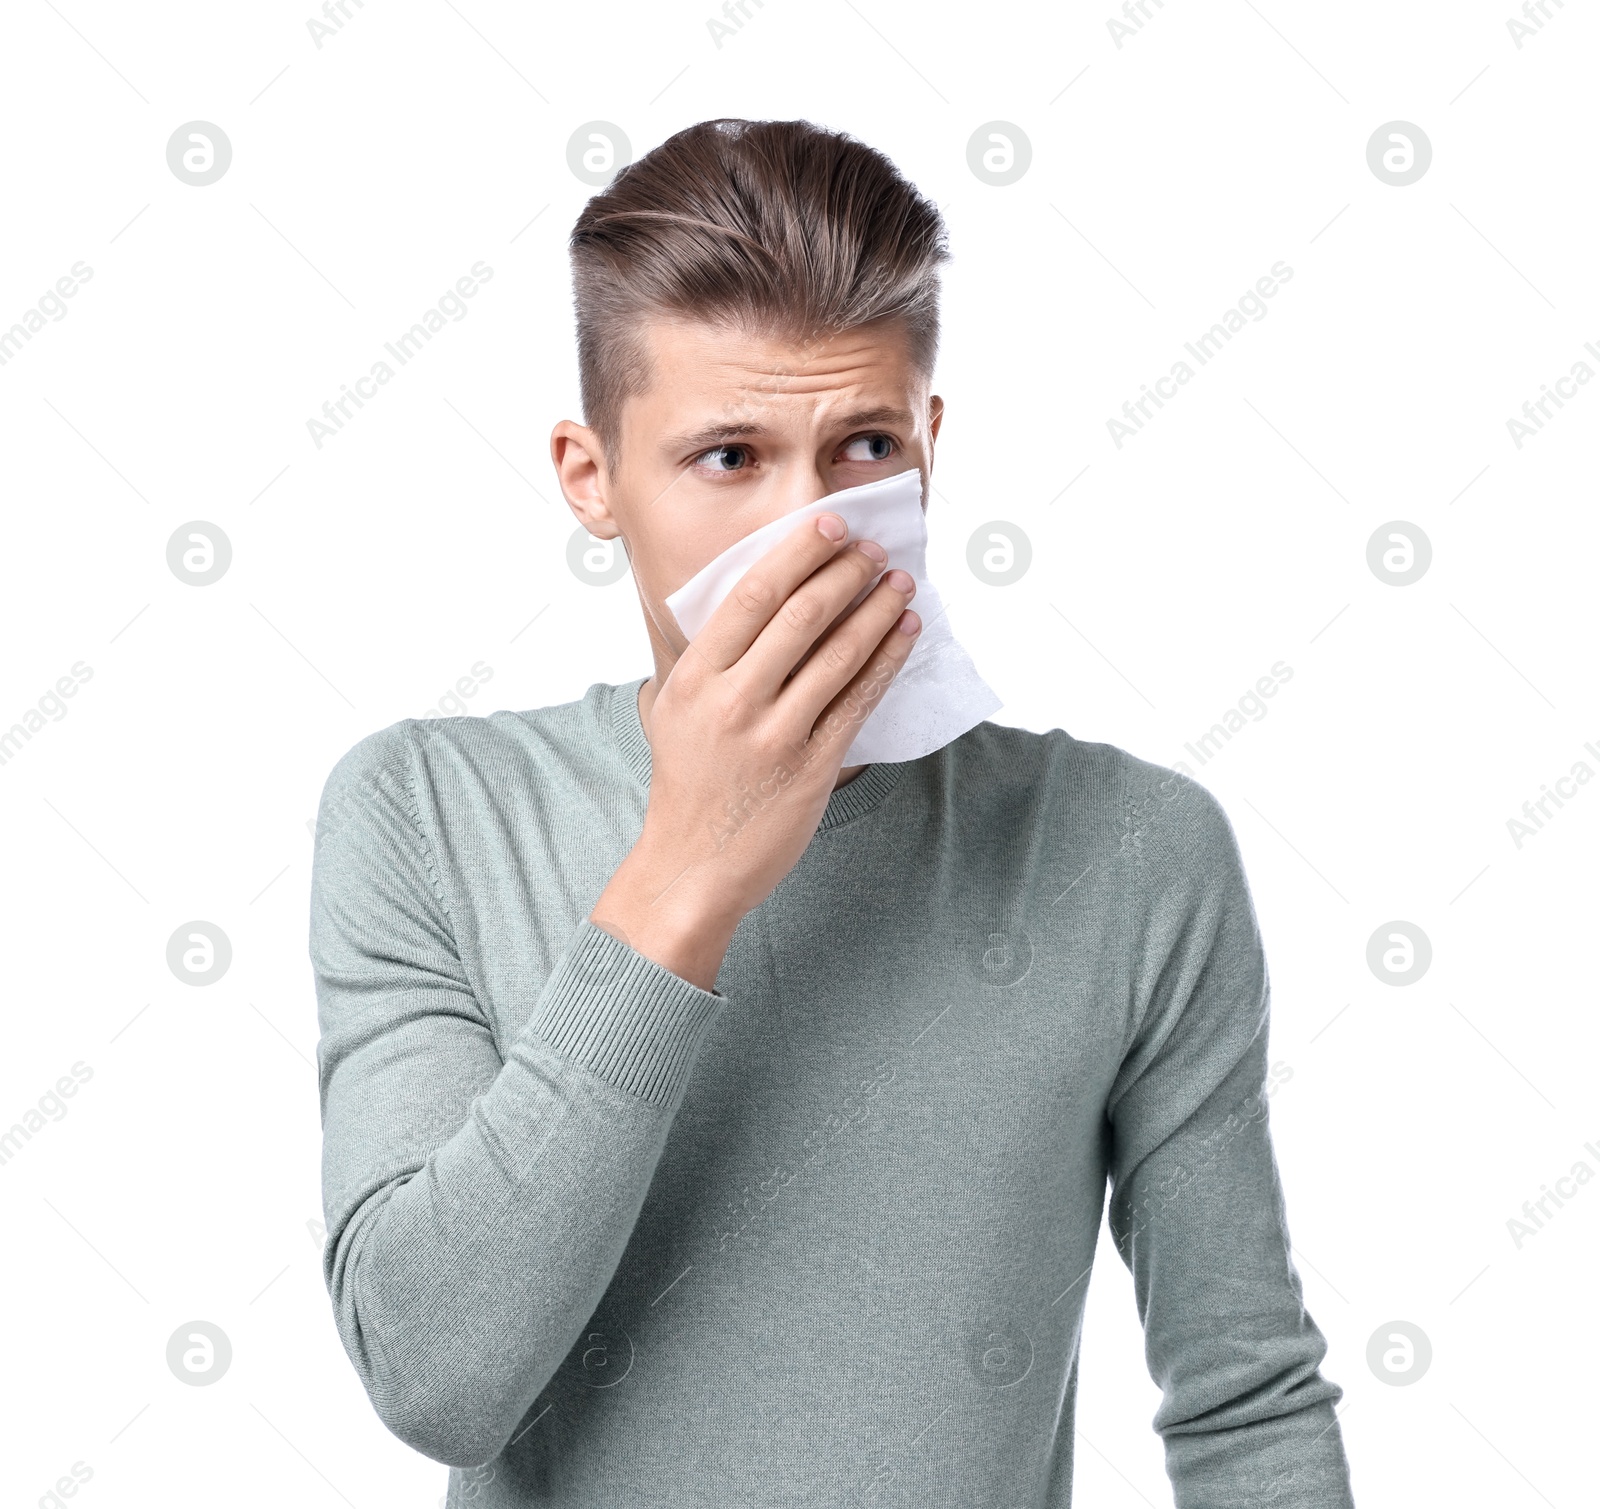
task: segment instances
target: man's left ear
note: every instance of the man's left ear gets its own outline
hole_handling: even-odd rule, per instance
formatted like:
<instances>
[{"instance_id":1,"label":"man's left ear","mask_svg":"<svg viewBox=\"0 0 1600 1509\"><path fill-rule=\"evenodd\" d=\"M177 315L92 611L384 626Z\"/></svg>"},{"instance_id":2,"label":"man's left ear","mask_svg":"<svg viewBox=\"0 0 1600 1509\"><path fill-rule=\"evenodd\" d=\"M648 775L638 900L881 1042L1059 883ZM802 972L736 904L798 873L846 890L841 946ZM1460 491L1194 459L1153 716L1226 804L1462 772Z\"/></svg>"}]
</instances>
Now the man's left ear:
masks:
<instances>
[{"instance_id":1,"label":"man's left ear","mask_svg":"<svg viewBox=\"0 0 1600 1509\"><path fill-rule=\"evenodd\" d=\"M944 408L942 397L938 395L932 395L929 401L930 423L930 437L936 440L938 435Z\"/></svg>"}]
</instances>

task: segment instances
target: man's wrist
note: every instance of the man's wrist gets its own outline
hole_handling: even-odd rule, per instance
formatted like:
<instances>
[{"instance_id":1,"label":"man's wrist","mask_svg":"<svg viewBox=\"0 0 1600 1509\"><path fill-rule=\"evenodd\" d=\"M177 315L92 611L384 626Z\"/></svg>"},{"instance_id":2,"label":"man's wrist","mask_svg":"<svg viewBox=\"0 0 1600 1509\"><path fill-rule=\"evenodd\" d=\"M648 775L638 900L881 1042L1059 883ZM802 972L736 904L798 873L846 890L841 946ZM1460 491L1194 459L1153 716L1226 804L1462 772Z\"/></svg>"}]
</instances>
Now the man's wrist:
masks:
<instances>
[{"instance_id":1,"label":"man's wrist","mask_svg":"<svg viewBox=\"0 0 1600 1509\"><path fill-rule=\"evenodd\" d=\"M690 866L665 864L653 852L640 846L622 862L593 908L589 920L639 953L703 989L711 989L739 919L726 914L703 895Z\"/></svg>"}]
</instances>

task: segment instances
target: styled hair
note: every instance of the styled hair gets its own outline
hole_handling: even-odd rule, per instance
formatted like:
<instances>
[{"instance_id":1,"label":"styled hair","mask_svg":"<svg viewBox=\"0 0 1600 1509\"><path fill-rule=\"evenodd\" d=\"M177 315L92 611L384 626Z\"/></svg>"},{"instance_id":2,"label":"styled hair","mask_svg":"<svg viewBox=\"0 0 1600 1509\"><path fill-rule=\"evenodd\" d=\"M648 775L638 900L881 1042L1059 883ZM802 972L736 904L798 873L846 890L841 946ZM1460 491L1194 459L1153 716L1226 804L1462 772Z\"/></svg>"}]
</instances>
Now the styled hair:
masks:
<instances>
[{"instance_id":1,"label":"styled hair","mask_svg":"<svg viewBox=\"0 0 1600 1509\"><path fill-rule=\"evenodd\" d=\"M902 320L916 369L931 377L939 339L939 266L950 259L944 222L936 205L919 193L883 154L848 135L803 121L756 121L719 117L683 129L625 168L585 205L570 235L582 407L585 422L600 438L609 467L617 466L622 404L653 381L642 327L648 319L680 317L804 342L891 317Z\"/></svg>"}]
</instances>

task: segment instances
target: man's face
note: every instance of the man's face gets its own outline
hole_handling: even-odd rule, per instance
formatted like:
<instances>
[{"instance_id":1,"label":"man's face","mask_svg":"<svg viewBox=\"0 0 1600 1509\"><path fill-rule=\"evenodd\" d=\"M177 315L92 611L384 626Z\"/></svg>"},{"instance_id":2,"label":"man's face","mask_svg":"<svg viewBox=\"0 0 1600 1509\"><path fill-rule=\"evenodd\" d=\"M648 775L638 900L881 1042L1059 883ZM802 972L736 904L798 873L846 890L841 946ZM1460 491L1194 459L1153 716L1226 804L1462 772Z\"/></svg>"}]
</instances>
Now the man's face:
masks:
<instances>
[{"instance_id":1,"label":"man's face","mask_svg":"<svg viewBox=\"0 0 1600 1509\"><path fill-rule=\"evenodd\" d=\"M623 408L618 466L608 471L593 431L564 420L552 434L552 453L569 506L592 535L624 540L658 659L677 660L686 643L663 600L731 544L763 525L833 492L918 467L926 484L943 407L911 362L903 326L897 320L807 339L742 333L700 322L663 320L645 327L653 378L649 391L629 398Z\"/></svg>"}]
</instances>

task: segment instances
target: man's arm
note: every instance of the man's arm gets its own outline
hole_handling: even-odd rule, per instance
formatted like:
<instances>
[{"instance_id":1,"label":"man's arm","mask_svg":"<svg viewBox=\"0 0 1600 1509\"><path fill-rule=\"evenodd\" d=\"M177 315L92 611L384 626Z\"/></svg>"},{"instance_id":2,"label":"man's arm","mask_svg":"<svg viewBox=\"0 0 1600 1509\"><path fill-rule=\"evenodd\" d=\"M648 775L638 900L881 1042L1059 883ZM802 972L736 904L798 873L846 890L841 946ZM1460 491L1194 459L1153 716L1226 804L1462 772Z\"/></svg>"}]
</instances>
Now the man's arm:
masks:
<instances>
[{"instance_id":1,"label":"man's arm","mask_svg":"<svg viewBox=\"0 0 1600 1509\"><path fill-rule=\"evenodd\" d=\"M1111 1230L1134 1278L1150 1373L1164 1394L1153 1424L1162 1437L1177 1509L1351 1509L1348 1469L1334 1409L1342 1391L1318 1372L1327 1344L1307 1312L1291 1257L1283 1197L1268 1129L1265 1091L1269 985L1257 922L1232 826L1212 794L1176 774L1163 784L1132 792L1132 840L1124 860L1131 927L1132 1037L1108 1104L1112 1135Z\"/></svg>"},{"instance_id":2,"label":"man's arm","mask_svg":"<svg viewBox=\"0 0 1600 1509\"><path fill-rule=\"evenodd\" d=\"M343 1342L381 1419L413 1448L450 1465L480 1465L498 1454L603 1297L636 1223L701 1042L723 999L713 985L735 926L791 869L815 831L854 733L910 652L919 621L903 609L916 584L906 572L890 571L851 609L882 563L845 544L845 521L825 513L811 529L796 529L747 571L658 691L651 714L652 778L643 832L555 963L526 1024L501 1054L466 972L415 794L421 774L409 724L361 741L337 764L322 795L309 935L319 1001L326 1276ZM720 820L779 772L782 797L724 847ZM793 670L820 632L819 652Z\"/></svg>"},{"instance_id":3,"label":"man's arm","mask_svg":"<svg viewBox=\"0 0 1600 1509\"><path fill-rule=\"evenodd\" d=\"M600 1303L634 1228L700 1044L724 998L680 978L585 919L556 963L526 1024L501 1055L465 972L413 801L416 749L404 724L363 740L338 763L323 792L313 877L310 938L321 1031L318 1054L323 1129L324 1271L342 1341L379 1416L395 1435L433 1460L460 1466L480 1465L497 1455Z\"/></svg>"}]
</instances>

